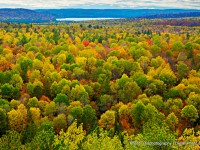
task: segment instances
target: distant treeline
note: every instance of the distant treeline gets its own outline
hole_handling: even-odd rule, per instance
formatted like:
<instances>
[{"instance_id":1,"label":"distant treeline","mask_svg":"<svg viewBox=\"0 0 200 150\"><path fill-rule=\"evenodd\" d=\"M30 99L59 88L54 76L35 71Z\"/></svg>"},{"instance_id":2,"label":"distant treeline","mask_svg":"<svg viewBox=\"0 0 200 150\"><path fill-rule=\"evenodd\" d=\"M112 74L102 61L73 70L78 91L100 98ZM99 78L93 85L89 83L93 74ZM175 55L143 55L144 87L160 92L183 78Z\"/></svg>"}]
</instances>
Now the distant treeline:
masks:
<instances>
[{"instance_id":1,"label":"distant treeline","mask_svg":"<svg viewBox=\"0 0 200 150\"><path fill-rule=\"evenodd\" d=\"M56 22L56 18L146 18L150 19L159 18L174 18L193 17L199 17L200 15L200 10L178 9L165 9L167 10L151 9L42 9L38 10L18 9L0 9L0 21L3 22L20 22L31 23L52 22L50 21Z\"/></svg>"},{"instance_id":2,"label":"distant treeline","mask_svg":"<svg viewBox=\"0 0 200 150\"><path fill-rule=\"evenodd\" d=\"M161 18L177 18L192 17L199 17L200 16L200 12L183 12L179 13L173 13L169 14L171 13L167 14L163 14L149 15L148 16L138 17L139 18L146 18L150 19Z\"/></svg>"},{"instance_id":3,"label":"distant treeline","mask_svg":"<svg viewBox=\"0 0 200 150\"><path fill-rule=\"evenodd\" d=\"M192 12L199 12L200 14L200 10L173 9L159 10L161 9L43 9L39 10L34 10L41 13L48 13L53 15L57 18L103 18L127 18L146 17L154 15L158 15L158 17L161 13L161 17L163 15L165 19L165 15L171 17L170 14L174 14L175 15L183 13L183 14L188 13L188 15ZM192 14L191 14L189 15L194 15ZM200 16L199 13L198 15Z\"/></svg>"}]
</instances>

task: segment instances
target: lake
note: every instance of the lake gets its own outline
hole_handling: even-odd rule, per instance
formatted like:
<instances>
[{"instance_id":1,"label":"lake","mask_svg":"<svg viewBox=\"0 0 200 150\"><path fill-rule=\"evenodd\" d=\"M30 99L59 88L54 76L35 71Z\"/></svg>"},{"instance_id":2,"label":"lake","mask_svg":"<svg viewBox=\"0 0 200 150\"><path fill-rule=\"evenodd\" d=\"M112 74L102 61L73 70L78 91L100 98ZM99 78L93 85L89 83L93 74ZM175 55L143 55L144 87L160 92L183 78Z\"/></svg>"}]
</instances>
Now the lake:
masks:
<instances>
[{"instance_id":1,"label":"lake","mask_svg":"<svg viewBox=\"0 0 200 150\"><path fill-rule=\"evenodd\" d=\"M58 21L86 21L99 20L106 20L117 19L121 19L119 18L59 18L55 20Z\"/></svg>"}]
</instances>

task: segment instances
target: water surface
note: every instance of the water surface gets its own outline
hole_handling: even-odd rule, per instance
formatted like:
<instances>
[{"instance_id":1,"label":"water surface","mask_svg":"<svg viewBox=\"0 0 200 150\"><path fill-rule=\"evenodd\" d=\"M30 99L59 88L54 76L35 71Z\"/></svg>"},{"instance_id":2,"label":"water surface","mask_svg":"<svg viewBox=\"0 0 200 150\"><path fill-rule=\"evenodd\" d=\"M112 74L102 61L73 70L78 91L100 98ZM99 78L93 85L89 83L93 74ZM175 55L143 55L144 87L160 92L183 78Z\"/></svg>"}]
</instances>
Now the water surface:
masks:
<instances>
[{"instance_id":1,"label":"water surface","mask_svg":"<svg viewBox=\"0 0 200 150\"><path fill-rule=\"evenodd\" d=\"M121 19L119 18L59 18L55 20L60 21L86 21L99 20L106 20L117 19Z\"/></svg>"}]
</instances>

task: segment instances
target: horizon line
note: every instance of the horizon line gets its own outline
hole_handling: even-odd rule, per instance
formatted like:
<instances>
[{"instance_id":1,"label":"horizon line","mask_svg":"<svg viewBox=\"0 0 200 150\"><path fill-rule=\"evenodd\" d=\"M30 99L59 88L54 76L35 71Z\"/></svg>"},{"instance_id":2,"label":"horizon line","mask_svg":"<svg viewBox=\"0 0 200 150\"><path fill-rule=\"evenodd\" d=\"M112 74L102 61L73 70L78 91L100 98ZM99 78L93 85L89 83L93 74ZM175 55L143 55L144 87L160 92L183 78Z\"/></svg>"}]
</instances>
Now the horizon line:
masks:
<instances>
[{"instance_id":1,"label":"horizon line","mask_svg":"<svg viewBox=\"0 0 200 150\"><path fill-rule=\"evenodd\" d=\"M77 8L72 7L66 8L32 8L16 7L17 8L10 7L3 7L1 8L0 6L0 9L21 9L34 10L43 9L41 10L54 9L60 10L65 9L83 9L88 10L92 9L97 10L200 10L200 7L199 9L195 8L145 8L141 7L140 9L140 7L136 8L81 8L77 7Z\"/></svg>"}]
</instances>

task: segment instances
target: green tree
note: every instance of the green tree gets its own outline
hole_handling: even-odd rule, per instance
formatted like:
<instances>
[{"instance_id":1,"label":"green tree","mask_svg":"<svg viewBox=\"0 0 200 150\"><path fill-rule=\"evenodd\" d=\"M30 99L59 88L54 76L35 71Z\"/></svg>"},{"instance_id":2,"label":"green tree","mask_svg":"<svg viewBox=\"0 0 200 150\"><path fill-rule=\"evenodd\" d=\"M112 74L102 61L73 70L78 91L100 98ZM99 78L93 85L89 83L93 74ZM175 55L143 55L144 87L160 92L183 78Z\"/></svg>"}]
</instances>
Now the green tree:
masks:
<instances>
[{"instance_id":1,"label":"green tree","mask_svg":"<svg viewBox=\"0 0 200 150\"><path fill-rule=\"evenodd\" d=\"M101 95L100 98L98 105L101 112L104 112L111 107L114 102L114 100L113 96L109 95L108 95L104 94L106 95Z\"/></svg>"},{"instance_id":2,"label":"green tree","mask_svg":"<svg viewBox=\"0 0 200 150\"><path fill-rule=\"evenodd\" d=\"M53 99L54 102L57 103L61 104L62 103L66 104L67 106L71 104L70 103L68 96L64 94L57 94L56 98Z\"/></svg>"},{"instance_id":3,"label":"green tree","mask_svg":"<svg viewBox=\"0 0 200 150\"><path fill-rule=\"evenodd\" d=\"M197 110L193 105L188 105L184 107L181 112L181 116L187 120L193 122L194 122L199 118Z\"/></svg>"},{"instance_id":4,"label":"green tree","mask_svg":"<svg viewBox=\"0 0 200 150\"><path fill-rule=\"evenodd\" d=\"M10 104L7 100L3 99L0 99L0 108L1 108L7 112L10 111Z\"/></svg>"},{"instance_id":5,"label":"green tree","mask_svg":"<svg viewBox=\"0 0 200 150\"><path fill-rule=\"evenodd\" d=\"M145 56L147 54L145 49L141 47L137 46L138 47L131 47L129 52L131 56L132 56L134 60L138 60L141 56Z\"/></svg>"},{"instance_id":6,"label":"green tree","mask_svg":"<svg viewBox=\"0 0 200 150\"><path fill-rule=\"evenodd\" d=\"M196 94L193 92L192 91L189 95L189 96L186 101L186 103L189 105L193 105L197 110L199 115L200 113L200 94Z\"/></svg>"},{"instance_id":7,"label":"green tree","mask_svg":"<svg viewBox=\"0 0 200 150\"><path fill-rule=\"evenodd\" d=\"M29 109L32 107L37 107L35 108L39 107L38 100L36 97L32 97L34 98L31 98L28 100L27 107Z\"/></svg>"},{"instance_id":8,"label":"green tree","mask_svg":"<svg viewBox=\"0 0 200 150\"><path fill-rule=\"evenodd\" d=\"M32 71L30 76L29 79L30 82L34 83L35 80L41 80L41 74L39 70L36 70Z\"/></svg>"},{"instance_id":9,"label":"green tree","mask_svg":"<svg viewBox=\"0 0 200 150\"><path fill-rule=\"evenodd\" d=\"M133 78L134 80L137 84L137 85L143 89L145 88L148 83L148 80L145 74L138 72L134 74Z\"/></svg>"},{"instance_id":10,"label":"green tree","mask_svg":"<svg viewBox=\"0 0 200 150\"><path fill-rule=\"evenodd\" d=\"M76 86L72 88L71 93L72 98L81 102L85 105L89 103L89 96L84 87L85 86L80 85L76 85Z\"/></svg>"},{"instance_id":11,"label":"green tree","mask_svg":"<svg viewBox=\"0 0 200 150\"><path fill-rule=\"evenodd\" d=\"M171 50L174 51L182 51L184 49L184 45L179 41L175 42L174 42L171 47Z\"/></svg>"},{"instance_id":12,"label":"green tree","mask_svg":"<svg viewBox=\"0 0 200 150\"><path fill-rule=\"evenodd\" d=\"M58 116L53 118L53 121L55 132L58 133L62 130L64 130L65 131L67 127L66 116L63 114L59 114Z\"/></svg>"},{"instance_id":13,"label":"green tree","mask_svg":"<svg viewBox=\"0 0 200 150\"><path fill-rule=\"evenodd\" d=\"M22 71L21 76L24 82L27 82L28 80L27 73L28 69L30 69L32 67L33 61L29 58L25 59L24 60L20 62L20 66Z\"/></svg>"},{"instance_id":14,"label":"green tree","mask_svg":"<svg viewBox=\"0 0 200 150\"><path fill-rule=\"evenodd\" d=\"M159 111L162 111L164 108L164 103L162 97L158 95L153 95L155 96L151 96L150 99L150 103L156 107Z\"/></svg>"},{"instance_id":15,"label":"green tree","mask_svg":"<svg viewBox=\"0 0 200 150\"><path fill-rule=\"evenodd\" d=\"M30 83L30 81L27 85L27 87L29 94L33 97L37 97L35 98L40 99L43 93L43 89L44 89L43 83L37 80L35 80L34 83Z\"/></svg>"},{"instance_id":16,"label":"green tree","mask_svg":"<svg viewBox=\"0 0 200 150\"><path fill-rule=\"evenodd\" d=\"M39 127L39 130L32 141L29 145L29 148L34 149L46 150L50 150L53 149L54 137L54 135L53 124L47 124L47 127L45 121L41 126L44 126L42 127ZM46 127L47 128L43 128L45 125Z\"/></svg>"},{"instance_id":17,"label":"green tree","mask_svg":"<svg viewBox=\"0 0 200 150\"><path fill-rule=\"evenodd\" d=\"M20 104L21 103L17 100L13 100L15 99L11 100L10 105L11 109L17 109L17 108Z\"/></svg>"},{"instance_id":18,"label":"green tree","mask_svg":"<svg viewBox=\"0 0 200 150\"><path fill-rule=\"evenodd\" d=\"M138 97L137 96L141 94L142 92L140 88L137 84L136 82L128 82L124 85L123 89L118 91L119 93L119 95L118 96L121 101L126 103L129 102L134 99Z\"/></svg>"},{"instance_id":19,"label":"green tree","mask_svg":"<svg viewBox=\"0 0 200 150\"><path fill-rule=\"evenodd\" d=\"M76 106L72 108L71 109L69 113L73 118L74 121L76 119L78 124L82 123L81 122L82 117L83 113L83 108L79 106Z\"/></svg>"},{"instance_id":20,"label":"green tree","mask_svg":"<svg viewBox=\"0 0 200 150\"><path fill-rule=\"evenodd\" d=\"M5 83L5 84L1 86L1 93L2 97L6 99L10 99L14 97L15 96L17 96L18 98L19 94L17 91L19 91L19 89L15 88L11 85L9 83ZM15 94L17 95L14 95Z\"/></svg>"},{"instance_id":21,"label":"green tree","mask_svg":"<svg viewBox=\"0 0 200 150\"><path fill-rule=\"evenodd\" d=\"M4 111L1 107L0 110L0 137L4 134L6 133L8 123L7 125L7 116L5 110Z\"/></svg>"},{"instance_id":22,"label":"green tree","mask_svg":"<svg viewBox=\"0 0 200 150\"><path fill-rule=\"evenodd\" d=\"M144 121L145 123L150 122L148 123L162 125L163 123L164 117L165 117L163 113L159 112L156 108L156 107L149 103L146 105L145 111L143 115Z\"/></svg>"},{"instance_id":23,"label":"green tree","mask_svg":"<svg viewBox=\"0 0 200 150\"><path fill-rule=\"evenodd\" d=\"M43 65L42 61L41 61L37 59L33 60L33 69L38 70L42 70L43 66Z\"/></svg>"},{"instance_id":24,"label":"green tree","mask_svg":"<svg viewBox=\"0 0 200 150\"><path fill-rule=\"evenodd\" d=\"M21 141L23 145L24 143L24 147L28 149L29 148L29 144L34 138L37 133L37 126L33 123L28 123L25 129L22 131L21 136Z\"/></svg>"},{"instance_id":25,"label":"green tree","mask_svg":"<svg viewBox=\"0 0 200 150\"><path fill-rule=\"evenodd\" d=\"M190 59L190 58L194 58L193 53L193 47L192 43L186 43L185 46L185 48L188 52L187 58Z\"/></svg>"},{"instance_id":26,"label":"green tree","mask_svg":"<svg viewBox=\"0 0 200 150\"><path fill-rule=\"evenodd\" d=\"M155 68L156 69L161 66L164 62L164 60L159 56L155 58L152 58L151 61L151 66Z\"/></svg>"},{"instance_id":27,"label":"green tree","mask_svg":"<svg viewBox=\"0 0 200 150\"><path fill-rule=\"evenodd\" d=\"M144 121L143 114L144 116L145 106L141 101L136 102L138 103L132 105L130 112L130 116L132 117L134 124L135 127L140 128L142 127Z\"/></svg>"},{"instance_id":28,"label":"green tree","mask_svg":"<svg viewBox=\"0 0 200 150\"><path fill-rule=\"evenodd\" d=\"M159 56L157 55L161 52L161 48L156 45L152 45L151 48L152 53L154 57Z\"/></svg>"},{"instance_id":29,"label":"green tree","mask_svg":"<svg viewBox=\"0 0 200 150\"><path fill-rule=\"evenodd\" d=\"M97 119L95 111L90 105L86 105L83 109L82 117L83 127L87 132L89 132L93 130L94 130L97 125Z\"/></svg>"},{"instance_id":30,"label":"green tree","mask_svg":"<svg viewBox=\"0 0 200 150\"><path fill-rule=\"evenodd\" d=\"M135 82L130 78L126 75L124 73L121 78L116 80L116 84L117 88L116 86L118 92L117 93L119 100L126 103L129 102L138 96L142 92L140 88L137 84L136 82Z\"/></svg>"},{"instance_id":31,"label":"green tree","mask_svg":"<svg viewBox=\"0 0 200 150\"><path fill-rule=\"evenodd\" d=\"M48 116L53 117L57 110L57 108L55 102L51 101L53 102L51 102L46 105L44 114Z\"/></svg>"},{"instance_id":32,"label":"green tree","mask_svg":"<svg viewBox=\"0 0 200 150\"><path fill-rule=\"evenodd\" d=\"M27 38L23 33L22 36L19 42L19 43L23 45L29 42L28 38Z\"/></svg>"},{"instance_id":33,"label":"green tree","mask_svg":"<svg viewBox=\"0 0 200 150\"><path fill-rule=\"evenodd\" d=\"M98 75L98 80L97 78L98 81L101 85L103 95L104 94L109 93L110 89L110 85L109 85L111 77L111 72L107 70L108 71L104 71L106 72Z\"/></svg>"},{"instance_id":34,"label":"green tree","mask_svg":"<svg viewBox=\"0 0 200 150\"><path fill-rule=\"evenodd\" d=\"M176 76L175 76L173 71L169 68L165 68L160 72L159 77L159 79L169 86L173 86L176 82Z\"/></svg>"},{"instance_id":35,"label":"green tree","mask_svg":"<svg viewBox=\"0 0 200 150\"><path fill-rule=\"evenodd\" d=\"M176 139L174 134L170 133L167 127L165 126L152 125L151 127L147 126L148 127L144 127L143 132L143 136L142 141L146 142L146 141L150 142L154 142L154 144L147 146L155 150L159 150L161 149L165 150L166 149L170 149L171 147L172 146L166 143L171 143L175 142ZM160 143L163 145L159 145ZM158 145L156 145L157 143ZM165 144L167 145L164 145Z\"/></svg>"},{"instance_id":36,"label":"green tree","mask_svg":"<svg viewBox=\"0 0 200 150\"><path fill-rule=\"evenodd\" d=\"M189 69L186 64L182 63L180 63L177 65L178 75L179 79L182 80L182 79L187 77L189 70Z\"/></svg>"},{"instance_id":37,"label":"green tree","mask_svg":"<svg viewBox=\"0 0 200 150\"><path fill-rule=\"evenodd\" d=\"M23 81L20 75L18 74L14 74L16 75L13 75L11 79L10 84L17 88L21 90L23 86Z\"/></svg>"},{"instance_id":38,"label":"green tree","mask_svg":"<svg viewBox=\"0 0 200 150\"><path fill-rule=\"evenodd\" d=\"M0 144L1 142L0 146L0 149L3 150L14 150L21 149L19 148L23 145L22 144L20 140L21 137L19 133L15 131L7 131L7 133L0 138Z\"/></svg>"}]
</instances>

